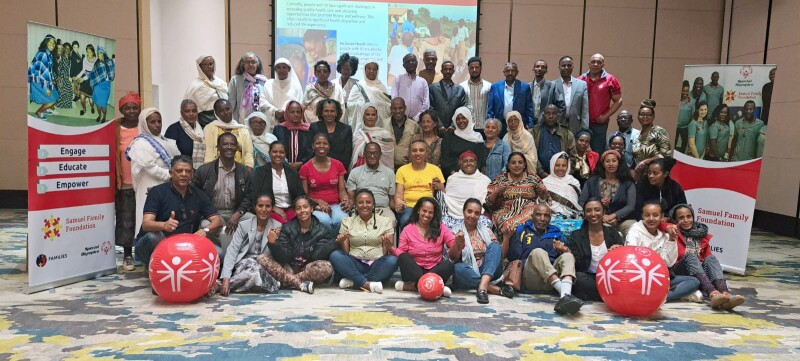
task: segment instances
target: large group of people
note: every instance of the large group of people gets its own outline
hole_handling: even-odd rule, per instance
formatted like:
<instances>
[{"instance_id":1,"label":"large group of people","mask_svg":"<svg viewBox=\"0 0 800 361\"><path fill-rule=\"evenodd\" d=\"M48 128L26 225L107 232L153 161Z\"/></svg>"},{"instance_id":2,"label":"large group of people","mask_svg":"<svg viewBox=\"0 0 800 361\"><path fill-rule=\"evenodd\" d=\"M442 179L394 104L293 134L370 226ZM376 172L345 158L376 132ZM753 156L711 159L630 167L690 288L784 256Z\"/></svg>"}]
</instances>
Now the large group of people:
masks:
<instances>
[{"instance_id":1,"label":"large group of people","mask_svg":"<svg viewBox=\"0 0 800 361\"><path fill-rule=\"evenodd\" d=\"M226 94L224 82L213 74L213 57L198 57L198 81L193 81L180 108L180 120L161 136L162 114L155 108L140 110L141 102L134 92L119 100L122 117L117 121L118 149L117 244L124 248L123 269L135 270L132 248L146 267L156 243L175 233L199 233L213 242L224 261L217 291L224 295L234 292L274 292L282 286L313 294L315 285L332 279L341 287L383 293L383 285L400 269L397 291L415 291L418 280L426 273L436 273L453 288L475 290L478 303L489 303L489 294L513 298L517 292L552 292L559 297L554 309L561 314L576 314L585 300L599 300L594 280L599 260L610 250L625 244L653 248L674 271L669 299L709 300L713 308L732 309L744 300L729 293L721 268L710 250L708 228L696 221L680 185L669 176L674 162L668 133L655 123L655 101L645 98L638 110L640 129L633 128L631 112L623 110L616 119L620 130L606 138L608 119L622 104L619 81L605 71L603 55L592 55L587 74L572 78L573 59L566 55L559 63L561 78L551 83L543 79L548 64L540 60L535 66L536 79L529 85L516 79L517 65L509 62L503 71L505 79L493 84L481 79L481 58L468 59L470 78L464 85L448 83L446 75L435 88L416 74L416 56L406 56L407 72L399 76L390 93L376 78L377 62L366 63L366 82L353 78L359 60L344 53L336 67L345 79L327 80L331 65L321 60L314 68L317 80L300 93L289 62L277 61L273 79L266 79L259 56L244 54ZM444 63L443 74L453 65Z\"/></svg>"}]
</instances>

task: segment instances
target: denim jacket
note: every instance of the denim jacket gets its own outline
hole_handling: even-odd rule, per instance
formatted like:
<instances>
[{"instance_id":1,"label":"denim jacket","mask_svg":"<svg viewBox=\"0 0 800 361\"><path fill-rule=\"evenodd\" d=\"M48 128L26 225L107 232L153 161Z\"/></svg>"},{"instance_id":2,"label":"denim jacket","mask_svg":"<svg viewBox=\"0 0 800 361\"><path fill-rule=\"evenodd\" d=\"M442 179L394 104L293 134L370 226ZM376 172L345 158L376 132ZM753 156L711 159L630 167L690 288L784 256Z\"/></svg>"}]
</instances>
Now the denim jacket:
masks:
<instances>
[{"instance_id":1,"label":"denim jacket","mask_svg":"<svg viewBox=\"0 0 800 361\"><path fill-rule=\"evenodd\" d=\"M485 170L483 173L492 180L505 171L506 167L511 151L510 146L504 141L498 138L492 149L488 152L485 164Z\"/></svg>"}]
</instances>

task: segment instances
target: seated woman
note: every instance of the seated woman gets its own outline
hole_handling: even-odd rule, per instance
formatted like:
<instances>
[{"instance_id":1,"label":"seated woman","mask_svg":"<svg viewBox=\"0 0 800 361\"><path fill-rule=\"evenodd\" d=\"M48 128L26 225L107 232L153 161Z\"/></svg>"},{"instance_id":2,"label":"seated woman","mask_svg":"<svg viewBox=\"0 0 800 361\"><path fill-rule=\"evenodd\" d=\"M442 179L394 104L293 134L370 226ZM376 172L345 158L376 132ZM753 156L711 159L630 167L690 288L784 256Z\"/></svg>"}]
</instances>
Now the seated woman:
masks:
<instances>
[{"instance_id":1,"label":"seated woman","mask_svg":"<svg viewBox=\"0 0 800 361\"><path fill-rule=\"evenodd\" d=\"M507 170L489 183L486 200L487 208L493 210L492 217L493 223L499 228L495 232L513 234L513 230L530 219L534 208L537 204L550 202L549 196L542 180L536 175L529 172L528 164L524 155L518 152L512 152L509 157Z\"/></svg>"},{"instance_id":2,"label":"seated woman","mask_svg":"<svg viewBox=\"0 0 800 361\"><path fill-rule=\"evenodd\" d=\"M427 151L426 162L432 164L440 166L442 138L437 133L438 116L432 110L424 110L419 117L419 125L422 133L421 138L427 146Z\"/></svg>"},{"instance_id":3,"label":"seated woman","mask_svg":"<svg viewBox=\"0 0 800 361\"><path fill-rule=\"evenodd\" d=\"M581 227L573 232L568 239L567 244L574 256L575 260L576 280L571 293L581 299L588 301L602 301L597 289L596 280L596 271L600 261L608 252L624 244L622 237L616 229L603 224L604 206L599 198L590 198L585 203L583 209L584 222Z\"/></svg>"},{"instance_id":4,"label":"seated woman","mask_svg":"<svg viewBox=\"0 0 800 361\"><path fill-rule=\"evenodd\" d=\"M577 158L573 172L573 176L580 182L581 188L595 171L596 166L600 155L590 149L591 139L591 134L585 130L580 130L576 135L576 150Z\"/></svg>"},{"instance_id":5,"label":"seated woman","mask_svg":"<svg viewBox=\"0 0 800 361\"><path fill-rule=\"evenodd\" d=\"M323 224L312 214L313 208L311 199L304 195L294 199L294 210L297 216L282 227L278 239L273 243L268 242L269 254L264 253L258 256L257 261L271 275L283 285L305 292L313 294L314 290L314 282L320 283L330 278L333 273L333 268L328 259L329 255L336 249L335 239L337 233Z\"/></svg>"},{"instance_id":6,"label":"seated woman","mask_svg":"<svg viewBox=\"0 0 800 361\"><path fill-rule=\"evenodd\" d=\"M459 171L458 159L465 151L470 151L477 155L477 165L478 169L483 168L486 155L486 151L483 139L481 135L473 129L475 124L473 120L471 111L465 107L461 107L456 110L452 120L456 126L455 131L444 136L441 147L441 167L444 175L447 177Z\"/></svg>"},{"instance_id":7,"label":"seated woman","mask_svg":"<svg viewBox=\"0 0 800 361\"><path fill-rule=\"evenodd\" d=\"M344 103L343 91L340 85L336 82L329 81L329 77L331 72L330 64L324 60L320 60L315 63L313 67L313 72L317 82L307 84L303 100L303 105L305 108L305 118L311 123L315 123L322 119L316 111L319 102L328 99L336 100L340 105ZM341 117L340 114L337 118Z\"/></svg>"},{"instance_id":8,"label":"seated woman","mask_svg":"<svg viewBox=\"0 0 800 361\"><path fill-rule=\"evenodd\" d=\"M503 269L501 262L502 256L502 249L490 227L477 222L482 215L482 204L478 199L470 198L465 201L463 208L464 221L456 233L457 239L463 239L463 243L456 242L455 248L461 252L460 257L455 258L457 261L454 266L453 284L458 288L465 289L477 289L477 303L485 304L489 302L488 294L501 295L511 298L515 295L512 286L506 285L502 287L490 283L502 277Z\"/></svg>"},{"instance_id":9,"label":"seated woman","mask_svg":"<svg viewBox=\"0 0 800 361\"><path fill-rule=\"evenodd\" d=\"M579 206L580 184L570 173L570 162L569 155L565 152L558 152L550 160L550 167L551 173L542 180L550 196L551 200L549 205L552 212L551 224L559 228L566 237L573 231L579 228L583 222L581 206Z\"/></svg>"},{"instance_id":10,"label":"seated woman","mask_svg":"<svg viewBox=\"0 0 800 361\"><path fill-rule=\"evenodd\" d=\"M484 133L486 137L485 145L487 157L484 163L485 167L482 171L487 177L492 180L502 173L507 165L508 158L511 152L510 146L503 140L498 137L501 127L500 120L492 118L487 120L485 124Z\"/></svg>"},{"instance_id":11,"label":"seated woman","mask_svg":"<svg viewBox=\"0 0 800 361\"><path fill-rule=\"evenodd\" d=\"M269 154L269 146L278 139L272 134L266 131L267 124L267 116L261 112L253 112L246 118L245 123L250 133L250 136L253 142L254 156L254 160L255 170L270 163Z\"/></svg>"},{"instance_id":12,"label":"seated woman","mask_svg":"<svg viewBox=\"0 0 800 361\"><path fill-rule=\"evenodd\" d=\"M169 126L164 134L166 138L174 140L181 154L192 158L193 162L193 167L196 169L204 163L205 157L205 153L204 132L198 120L198 107L196 103L190 99L185 99L181 102L180 109L181 116L178 121Z\"/></svg>"},{"instance_id":13,"label":"seated woman","mask_svg":"<svg viewBox=\"0 0 800 361\"><path fill-rule=\"evenodd\" d=\"M462 212L465 201L470 198L485 199L487 194L487 187L492 181L477 170L478 160L479 156L468 150L460 155L459 160L461 170L448 178L446 187L440 182L434 182L433 186L436 191L437 199L442 206L443 211L442 222L453 232L457 232L461 227L464 221L464 216ZM491 230L493 225L491 221L488 217L481 215L480 220L481 224Z\"/></svg>"},{"instance_id":14,"label":"seated woman","mask_svg":"<svg viewBox=\"0 0 800 361\"><path fill-rule=\"evenodd\" d=\"M464 245L464 234L460 235L458 240L447 227L441 227L441 211L439 206L432 197L424 197L418 200L413 209L409 224L404 227L399 238L399 246L393 250L397 257L402 280L396 282L395 287L397 291L416 291L419 279L426 273L437 273L445 283L454 273L454 264L449 260L459 258L461 254L461 248L455 247L456 243ZM445 286L443 296L450 297L451 291L449 287ZM448 259L443 256L447 248Z\"/></svg>"},{"instance_id":15,"label":"seated woman","mask_svg":"<svg viewBox=\"0 0 800 361\"><path fill-rule=\"evenodd\" d=\"M649 201L644 204L642 211L641 221L635 223L631 228L626 237L625 245L640 246L650 248L658 254L669 268L672 268L678 257L678 248L675 239L676 231L672 225L666 234L659 229L663 219L663 209L661 204L657 201ZM670 301L682 298L693 294L698 288L700 284L697 278L689 276L676 275L670 279L670 290L665 301Z\"/></svg>"},{"instance_id":16,"label":"seated woman","mask_svg":"<svg viewBox=\"0 0 800 361\"><path fill-rule=\"evenodd\" d=\"M238 148L234 158L236 162L241 163L250 168L254 168L253 143L250 134L245 125L239 123L232 118L231 106L227 100L223 99L218 99L214 104L214 110L217 118L204 128L205 158L205 164L214 161L218 156L217 141L219 136L223 133L230 133L236 136L237 140Z\"/></svg>"},{"instance_id":17,"label":"seated woman","mask_svg":"<svg viewBox=\"0 0 800 361\"><path fill-rule=\"evenodd\" d=\"M623 161L630 171L632 178L635 174L634 168L635 170L636 163L631 153L627 151L626 146L626 141L623 135L618 131L611 135L609 139L608 149L616 150L618 152L622 155Z\"/></svg>"},{"instance_id":18,"label":"seated woman","mask_svg":"<svg viewBox=\"0 0 800 361\"><path fill-rule=\"evenodd\" d=\"M600 198L606 208L606 214L603 218L604 223L615 228L625 236L630 228L635 222L636 216L634 212L636 199L636 188L624 163L620 162L621 157L619 153L613 150L607 150L600 158L600 165L596 168L595 173L585 184L579 198L579 204L583 206L588 198Z\"/></svg>"},{"instance_id":19,"label":"seated woman","mask_svg":"<svg viewBox=\"0 0 800 361\"><path fill-rule=\"evenodd\" d=\"M325 99L317 104L317 116L321 121L312 124L310 128L312 134L317 134L322 133L328 135L330 148L329 153L330 157L337 160L347 167L350 164L353 152L353 130L349 125L341 122L343 112L341 104L334 100L330 99Z\"/></svg>"},{"instance_id":20,"label":"seated woman","mask_svg":"<svg viewBox=\"0 0 800 361\"><path fill-rule=\"evenodd\" d=\"M328 156L330 145L327 134L319 133L314 136L313 145L315 157L302 166L299 173L303 189L316 204L314 215L325 225L334 229L339 229L342 220L346 217L350 208L349 199L345 186L345 176L347 172L342 163Z\"/></svg>"},{"instance_id":21,"label":"seated woman","mask_svg":"<svg viewBox=\"0 0 800 361\"><path fill-rule=\"evenodd\" d=\"M399 214L399 228L402 229L413 215L411 208L416 207L418 200L424 197L433 197L433 184L438 180L439 184L444 182L444 177L439 167L426 162L428 148L423 140L414 140L410 146L410 155L411 163L400 167L396 173L395 211Z\"/></svg>"},{"instance_id":22,"label":"seated woman","mask_svg":"<svg viewBox=\"0 0 800 361\"><path fill-rule=\"evenodd\" d=\"M665 210L669 210L677 204L687 204L685 193L680 184L670 177L670 172L676 162L672 157L668 158L659 158L652 161L648 167L647 176L646 180L641 180L636 186L636 202L635 209L642 209L645 202L653 200L662 202Z\"/></svg>"},{"instance_id":23,"label":"seated woman","mask_svg":"<svg viewBox=\"0 0 800 361\"><path fill-rule=\"evenodd\" d=\"M284 144L279 142L273 142L269 147L270 162L269 166L260 167L255 170L254 175L252 179L253 185L251 189L252 195L268 194L274 201L271 217L280 223L284 224L294 218L295 214L291 205L293 200L302 195L306 194L302 187L298 172L292 168L285 162L286 148ZM251 196L251 201L255 203L256 200Z\"/></svg>"},{"instance_id":24,"label":"seated woman","mask_svg":"<svg viewBox=\"0 0 800 361\"><path fill-rule=\"evenodd\" d=\"M235 232L232 240L227 249L222 267L220 293L224 296L228 296L231 292L238 293L256 292L273 293L279 289L280 285L269 273L262 272L262 268L257 259L259 255L264 253L269 254L268 244L275 244L280 233L280 223L270 218L273 207L272 197L266 194L262 194L256 198L254 210L255 217L242 221Z\"/></svg>"},{"instance_id":25,"label":"seated woman","mask_svg":"<svg viewBox=\"0 0 800 361\"><path fill-rule=\"evenodd\" d=\"M506 116L506 121L508 129L508 133L504 136L504 141L509 144L511 151L519 153L525 157L527 169L536 174L538 163L538 154L534 138L531 133L526 130L522 125L521 121L522 117L520 113L516 111L510 111Z\"/></svg>"},{"instance_id":26,"label":"seated woman","mask_svg":"<svg viewBox=\"0 0 800 361\"><path fill-rule=\"evenodd\" d=\"M286 106L284 114L285 121L275 126L273 132L277 139L286 146L286 158L291 168L297 170L313 156L312 143L313 134L309 131L310 125L305 119L302 105L296 101L290 101Z\"/></svg>"},{"instance_id":27,"label":"seated woman","mask_svg":"<svg viewBox=\"0 0 800 361\"><path fill-rule=\"evenodd\" d=\"M733 295L729 292L720 263L712 253L710 247L710 241L712 237L708 232L708 228L705 224L694 221L694 210L686 204L677 204L670 212L670 217L678 226L677 242L678 254L677 261L674 268L676 274L696 277L699 281L702 292L710 298L710 304L713 309L731 310L745 302L745 297Z\"/></svg>"},{"instance_id":28,"label":"seated woman","mask_svg":"<svg viewBox=\"0 0 800 361\"><path fill-rule=\"evenodd\" d=\"M394 166L394 159L395 137L391 131L378 126L378 112L377 107L370 103L362 105L364 110L362 119L357 120L361 126L352 134L353 146L353 152L349 166L351 170L366 163L366 159L364 155L364 150L367 143L374 142L380 146L381 150L381 156L380 163L392 170Z\"/></svg>"},{"instance_id":29,"label":"seated woman","mask_svg":"<svg viewBox=\"0 0 800 361\"><path fill-rule=\"evenodd\" d=\"M346 289L356 287L374 293L383 293L383 282L391 278L397 268L397 257L391 252L394 242L394 219L375 214L375 202L373 193L366 189L358 189L355 195L355 206L357 215L343 219L336 242L340 248L332 253L329 258L334 270L343 277L339 283L340 288Z\"/></svg>"}]
</instances>

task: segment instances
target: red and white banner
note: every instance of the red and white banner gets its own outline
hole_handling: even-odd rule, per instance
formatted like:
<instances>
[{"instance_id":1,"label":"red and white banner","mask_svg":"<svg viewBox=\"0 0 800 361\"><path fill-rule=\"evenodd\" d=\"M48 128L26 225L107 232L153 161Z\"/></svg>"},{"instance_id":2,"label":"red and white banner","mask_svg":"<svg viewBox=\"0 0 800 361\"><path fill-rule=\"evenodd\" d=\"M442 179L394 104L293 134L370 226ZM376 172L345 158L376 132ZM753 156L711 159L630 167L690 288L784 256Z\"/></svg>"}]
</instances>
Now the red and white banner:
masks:
<instances>
[{"instance_id":1,"label":"red and white banner","mask_svg":"<svg viewBox=\"0 0 800 361\"><path fill-rule=\"evenodd\" d=\"M686 193L687 200L695 210L695 221L708 225L712 238L710 247L726 271L743 274L745 271L755 204L767 128L765 119L761 121L766 111L762 99L767 91L766 98L770 99L775 65L693 65L685 67L684 79L689 83L690 98L693 87L703 87L702 98L682 100L682 109L687 115L691 109L690 122L681 135L681 122L686 123L686 119L679 120L677 143L686 142L683 146L676 144L674 155L677 162L671 173L671 177L681 184ZM717 84L710 88L711 78L718 78ZM720 101L715 101L716 94L722 94ZM720 104L710 109L707 104Z\"/></svg>"}]
</instances>

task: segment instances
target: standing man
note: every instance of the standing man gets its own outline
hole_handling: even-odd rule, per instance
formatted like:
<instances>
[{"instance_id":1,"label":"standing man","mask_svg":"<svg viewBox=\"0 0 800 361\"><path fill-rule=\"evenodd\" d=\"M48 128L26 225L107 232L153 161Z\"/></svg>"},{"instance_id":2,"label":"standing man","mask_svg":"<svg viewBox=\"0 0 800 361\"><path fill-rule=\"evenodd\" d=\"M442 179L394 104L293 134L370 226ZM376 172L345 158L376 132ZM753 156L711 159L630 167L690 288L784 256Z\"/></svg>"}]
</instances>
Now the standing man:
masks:
<instances>
[{"instance_id":1,"label":"standing man","mask_svg":"<svg viewBox=\"0 0 800 361\"><path fill-rule=\"evenodd\" d=\"M713 113L717 106L723 103L724 89L718 82L719 80L719 73L715 70L711 75L711 82L703 87L703 92L705 93L706 101L708 108L708 113L711 114ZM763 98L763 91L762 93L762 100Z\"/></svg>"},{"instance_id":2,"label":"standing man","mask_svg":"<svg viewBox=\"0 0 800 361\"><path fill-rule=\"evenodd\" d=\"M765 122L755 117L755 102L749 99L745 104L743 110L743 117L735 122L734 127L734 134L731 147L732 161L743 161L757 158L758 139L762 131L764 137L767 130L761 130Z\"/></svg>"},{"instance_id":3,"label":"standing man","mask_svg":"<svg viewBox=\"0 0 800 361\"><path fill-rule=\"evenodd\" d=\"M454 129L453 116L456 110L461 107L469 107L468 99L465 90L453 82L452 77L455 71L454 63L450 61L444 61L441 66L442 80L430 86L429 96L431 108L435 110L439 116L440 135L445 130L450 129Z\"/></svg>"},{"instance_id":4,"label":"standing man","mask_svg":"<svg viewBox=\"0 0 800 361\"><path fill-rule=\"evenodd\" d=\"M475 130L482 134L487 118L487 110L489 90L491 86L491 83L481 78L482 66L482 62L481 58L476 56L469 59L467 65L470 78L459 85L464 89L468 101L469 107L471 107L473 114L473 119L475 123Z\"/></svg>"},{"instance_id":5,"label":"standing man","mask_svg":"<svg viewBox=\"0 0 800 361\"><path fill-rule=\"evenodd\" d=\"M550 168L550 160L556 153L565 152L569 155L571 165L577 160L575 139L571 131L565 126L559 122L559 118L560 114L555 104L547 104L544 109L542 121L533 127L531 131L535 142L539 160L538 164L537 173L540 178L547 177L552 171Z\"/></svg>"},{"instance_id":6,"label":"standing man","mask_svg":"<svg viewBox=\"0 0 800 361\"><path fill-rule=\"evenodd\" d=\"M554 98L560 99L556 104L560 106L562 124L566 126L575 134L582 129L589 131L589 106L587 85L585 81L572 76L574 68L574 62L571 56L564 56L559 61L560 78L553 81Z\"/></svg>"},{"instance_id":7,"label":"standing man","mask_svg":"<svg viewBox=\"0 0 800 361\"><path fill-rule=\"evenodd\" d=\"M548 65L544 60L540 59L535 64L533 70L534 74L534 78L530 84L531 87L534 111L534 125L539 123L542 118L545 106L555 103L556 98L552 95L553 83L545 80L544 77L547 73ZM562 104L558 109L565 108Z\"/></svg>"},{"instance_id":8,"label":"standing man","mask_svg":"<svg viewBox=\"0 0 800 361\"><path fill-rule=\"evenodd\" d=\"M499 137L502 139L507 132L507 126L505 121L505 117L507 113L513 110L520 112L522 116L521 120L527 129L532 127L534 122L533 109L533 102L530 85L516 79L518 72L517 63L510 62L505 65L503 72L505 80L491 84L487 112L487 118L495 118L501 121L502 127Z\"/></svg>"},{"instance_id":9,"label":"standing man","mask_svg":"<svg viewBox=\"0 0 800 361\"><path fill-rule=\"evenodd\" d=\"M394 166L395 170L404 165L409 163L409 149L411 142L417 139L421 139L421 130L415 121L408 121L405 100L401 97L396 97L391 100L390 110L391 112L391 122L396 143L394 157Z\"/></svg>"},{"instance_id":10,"label":"standing man","mask_svg":"<svg viewBox=\"0 0 800 361\"><path fill-rule=\"evenodd\" d=\"M436 50L428 48L423 53L423 57L424 69L419 72L419 76L420 76L426 81L428 86L442 79L443 74L437 73L435 69L438 61Z\"/></svg>"},{"instance_id":11,"label":"standing man","mask_svg":"<svg viewBox=\"0 0 800 361\"><path fill-rule=\"evenodd\" d=\"M622 101L622 96L621 87L616 77L608 73L604 69L604 55L597 53L590 58L589 67L589 71L578 77L587 83L588 88L589 108L589 128L592 136L591 145L591 150L601 153L605 151L609 118L621 107Z\"/></svg>"},{"instance_id":12,"label":"standing man","mask_svg":"<svg viewBox=\"0 0 800 361\"><path fill-rule=\"evenodd\" d=\"M396 98L400 97L404 100L406 115L414 120L418 120L419 114L430 107L429 100L429 90L427 81L416 74L416 70L418 62L415 54L408 54L403 57L403 66L407 74L401 74L395 81L392 86L391 92L392 98Z\"/></svg>"},{"instance_id":13,"label":"standing man","mask_svg":"<svg viewBox=\"0 0 800 361\"><path fill-rule=\"evenodd\" d=\"M632 115L626 110L622 110L617 117L617 124L620 132L622 136L625 140L625 150L628 154L632 154L632 144L633 140L638 139L641 132L639 129L632 127L633 119ZM615 135L611 134L607 139L607 143L610 143L611 138Z\"/></svg>"},{"instance_id":14,"label":"standing man","mask_svg":"<svg viewBox=\"0 0 800 361\"><path fill-rule=\"evenodd\" d=\"M772 94L776 70L776 67L770 70L768 77L770 81L762 86L762 109L760 115L761 119L765 125L768 124L769 113ZM710 107L709 104L709 111L712 111Z\"/></svg>"}]
</instances>

